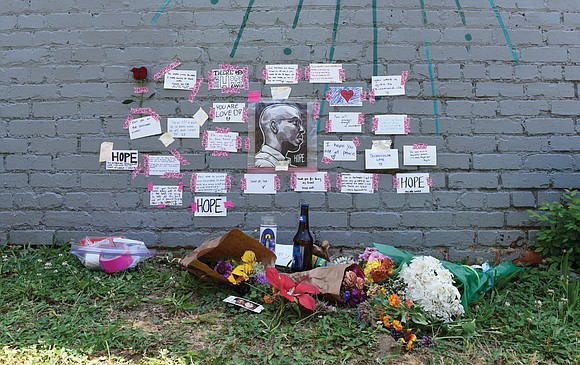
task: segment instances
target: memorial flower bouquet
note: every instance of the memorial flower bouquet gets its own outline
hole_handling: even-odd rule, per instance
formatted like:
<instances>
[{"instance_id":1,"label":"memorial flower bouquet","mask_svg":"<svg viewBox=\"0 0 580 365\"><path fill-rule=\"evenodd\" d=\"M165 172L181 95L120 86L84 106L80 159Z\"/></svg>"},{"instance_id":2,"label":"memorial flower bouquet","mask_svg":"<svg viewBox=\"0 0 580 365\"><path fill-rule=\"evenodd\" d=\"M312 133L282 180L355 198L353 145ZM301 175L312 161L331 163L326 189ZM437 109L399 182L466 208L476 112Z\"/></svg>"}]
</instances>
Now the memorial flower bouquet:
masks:
<instances>
[{"instance_id":1,"label":"memorial flower bouquet","mask_svg":"<svg viewBox=\"0 0 580 365\"><path fill-rule=\"evenodd\" d=\"M403 349L408 351L413 348L417 338L417 334L421 328L426 328L429 324L428 316L422 309L410 299L404 297L405 284L398 278L391 277L381 284L372 284L368 291L368 301L359 306L358 311L358 316L359 320L376 325L387 330L394 339L400 342ZM432 346L433 343L430 337L424 336L422 343L423 345Z\"/></svg>"},{"instance_id":2,"label":"memorial flower bouquet","mask_svg":"<svg viewBox=\"0 0 580 365\"><path fill-rule=\"evenodd\" d=\"M340 294L342 302L350 307L356 307L367 299L366 292L365 275L358 265L354 264L347 268L344 274L341 286Z\"/></svg>"},{"instance_id":3,"label":"memorial flower bouquet","mask_svg":"<svg viewBox=\"0 0 580 365\"><path fill-rule=\"evenodd\" d=\"M361 267L363 267L364 275L368 283L379 283L394 275L396 266L395 262L389 257L381 253L374 248L367 247L363 253L359 257Z\"/></svg>"},{"instance_id":4,"label":"memorial flower bouquet","mask_svg":"<svg viewBox=\"0 0 580 365\"><path fill-rule=\"evenodd\" d=\"M427 313L434 317L447 323L452 321L455 318L464 314L464 309L461 302L461 296L458 289L454 285L454 280L453 275L449 270L445 269L439 260L430 256L419 256L413 258L409 264L404 264L401 269L399 275L406 285L406 296L416 303Z\"/></svg>"}]
</instances>

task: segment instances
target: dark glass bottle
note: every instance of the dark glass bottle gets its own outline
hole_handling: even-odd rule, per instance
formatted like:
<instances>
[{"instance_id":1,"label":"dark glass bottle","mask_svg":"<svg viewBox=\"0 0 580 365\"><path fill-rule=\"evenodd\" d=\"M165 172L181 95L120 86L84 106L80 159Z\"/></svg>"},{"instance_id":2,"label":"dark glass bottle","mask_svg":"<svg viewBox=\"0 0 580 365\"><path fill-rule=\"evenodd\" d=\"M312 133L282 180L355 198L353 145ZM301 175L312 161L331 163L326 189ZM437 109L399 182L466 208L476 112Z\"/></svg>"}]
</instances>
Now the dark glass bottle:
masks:
<instances>
[{"instance_id":1,"label":"dark glass bottle","mask_svg":"<svg viewBox=\"0 0 580 365\"><path fill-rule=\"evenodd\" d=\"M302 203L301 208L298 230L293 240L293 252L292 271L296 272L312 270L313 238L309 230L308 210L310 205Z\"/></svg>"}]
</instances>

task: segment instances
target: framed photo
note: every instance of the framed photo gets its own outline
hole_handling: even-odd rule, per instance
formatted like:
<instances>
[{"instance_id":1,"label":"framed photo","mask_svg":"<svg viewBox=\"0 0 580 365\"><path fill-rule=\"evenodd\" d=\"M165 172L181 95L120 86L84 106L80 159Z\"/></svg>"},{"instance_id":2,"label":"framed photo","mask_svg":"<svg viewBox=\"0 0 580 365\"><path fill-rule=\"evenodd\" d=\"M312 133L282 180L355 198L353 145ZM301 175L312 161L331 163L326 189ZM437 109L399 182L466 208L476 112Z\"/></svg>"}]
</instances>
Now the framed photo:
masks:
<instances>
[{"instance_id":1,"label":"framed photo","mask_svg":"<svg viewBox=\"0 0 580 365\"><path fill-rule=\"evenodd\" d=\"M316 123L313 116L314 103L294 101L262 101L249 104L249 134L251 141L248 157L248 172L253 173L279 171L293 171L316 172L317 166Z\"/></svg>"}]
</instances>

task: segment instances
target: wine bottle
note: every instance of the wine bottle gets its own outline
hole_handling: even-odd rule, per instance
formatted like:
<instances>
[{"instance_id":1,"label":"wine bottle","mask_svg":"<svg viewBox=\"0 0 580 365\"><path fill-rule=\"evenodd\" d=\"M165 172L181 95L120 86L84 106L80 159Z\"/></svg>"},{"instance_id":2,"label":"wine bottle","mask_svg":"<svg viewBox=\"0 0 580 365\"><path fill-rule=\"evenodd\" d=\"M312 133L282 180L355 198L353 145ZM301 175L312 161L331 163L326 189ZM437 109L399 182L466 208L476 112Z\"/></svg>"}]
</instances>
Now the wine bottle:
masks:
<instances>
[{"instance_id":1,"label":"wine bottle","mask_svg":"<svg viewBox=\"0 0 580 365\"><path fill-rule=\"evenodd\" d=\"M293 240L293 252L292 271L297 272L311 270L312 268L313 238L309 230L308 212L309 206L308 204L302 204L301 209L298 230Z\"/></svg>"}]
</instances>

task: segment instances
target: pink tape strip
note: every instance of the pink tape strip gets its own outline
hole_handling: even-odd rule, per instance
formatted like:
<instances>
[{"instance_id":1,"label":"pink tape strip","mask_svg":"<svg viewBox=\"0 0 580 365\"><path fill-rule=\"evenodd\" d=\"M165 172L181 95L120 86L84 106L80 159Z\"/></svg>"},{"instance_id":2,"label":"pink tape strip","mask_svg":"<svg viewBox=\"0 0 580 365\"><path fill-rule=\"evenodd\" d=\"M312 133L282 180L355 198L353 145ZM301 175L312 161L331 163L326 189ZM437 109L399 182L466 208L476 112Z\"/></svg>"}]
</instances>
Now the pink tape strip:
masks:
<instances>
[{"instance_id":1,"label":"pink tape strip","mask_svg":"<svg viewBox=\"0 0 580 365\"><path fill-rule=\"evenodd\" d=\"M250 102L259 102L261 99L261 92L259 91L249 91L248 93L248 97L247 101Z\"/></svg>"},{"instance_id":2,"label":"pink tape strip","mask_svg":"<svg viewBox=\"0 0 580 365\"><path fill-rule=\"evenodd\" d=\"M188 101L191 103L193 103L194 102L199 91L201 85L203 81L203 77L198 77L200 78L196 78L196 82L191 92L188 97Z\"/></svg>"},{"instance_id":3,"label":"pink tape strip","mask_svg":"<svg viewBox=\"0 0 580 365\"><path fill-rule=\"evenodd\" d=\"M150 92L149 91L148 87L144 86L146 87L134 87L134 93L137 94L144 94L148 92Z\"/></svg>"},{"instance_id":4,"label":"pink tape strip","mask_svg":"<svg viewBox=\"0 0 580 365\"><path fill-rule=\"evenodd\" d=\"M339 172L336 176L336 186L338 190L341 190L342 188L342 174L340 173Z\"/></svg>"},{"instance_id":5,"label":"pink tape strip","mask_svg":"<svg viewBox=\"0 0 580 365\"><path fill-rule=\"evenodd\" d=\"M321 162L326 164L330 164L334 161L332 159L326 156L324 156L321 161Z\"/></svg>"},{"instance_id":6,"label":"pink tape strip","mask_svg":"<svg viewBox=\"0 0 580 365\"><path fill-rule=\"evenodd\" d=\"M393 184L393 188L398 189L400 185L399 180L395 177L397 176L393 176L392 180Z\"/></svg>"},{"instance_id":7,"label":"pink tape strip","mask_svg":"<svg viewBox=\"0 0 580 365\"><path fill-rule=\"evenodd\" d=\"M154 185L154 183L150 181L149 183L148 181L148 190L150 193L153 189Z\"/></svg>"},{"instance_id":8,"label":"pink tape strip","mask_svg":"<svg viewBox=\"0 0 580 365\"><path fill-rule=\"evenodd\" d=\"M265 67L262 71L262 80L267 80L268 78L268 71Z\"/></svg>"},{"instance_id":9,"label":"pink tape strip","mask_svg":"<svg viewBox=\"0 0 580 365\"><path fill-rule=\"evenodd\" d=\"M426 180L427 184L429 187L433 187L434 186L434 182L432 178L431 177L427 177Z\"/></svg>"},{"instance_id":10,"label":"pink tape strip","mask_svg":"<svg viewBox=\"0 0 580 365\"><path fill-rule=\"evenodd\" d=\"M292 173L291 175L290 184L290 188L291 190L295 190L296 189L296 185L297 181L296 173Z\"/></svg>"},{"instance_id":11,"label":"pink tape strip","mask_svg":"<svg viewBox=\"0 0 580 365\"><path fill-rule=\"evenodd\" d=\"M194 201L191 205L191 212L194 213L197 211L197 205Z\"/></svg>"},{"instance_id":12,"label":"pink tape strip","mask_svg":"<svg viewBox=\"0 0 580 365\"><path fill-rule=\"evenodd\" d=\"M191 192L195 192L196 187L197 175L196 173L192 173L191 177L190 178L190 190Z\"/></svg>"},{"instance_id":13,"label":"pink tape strip","mask_svg":"<svg viewBox=\"0 0 580 365\"><path fill-rule=\"evenodd\" d=\"M179 60L175 60L170 63L170 64L166 66L162 69L153 75L153 80L156 81L171 70L181 65L181 62Z\"/></svg>"},{"instance_id":14,"label":"pink tape strip","mask_svg":"<svg viewBox=\"0 0 580 365\"><path fill-rule=\"evenodd\" d=\"M234 207L234 206L233 202L229 201L225 201L224 204L224 208L229 209L235 208Z\"/></svg>"},{"instance_id":15,"label":"pink tape strip","mask_svg":"<svg viewBox=\"0 0 580 365\"><path fill-rule=\"evenodd\" d=\"M401 85L406 85L408 78L408 71L403 71L401 75Z\"/></svg>"},{"instance_id":16,"label":"pink tape strip","mask_svg":"<svg viewBox=\"0 0 580 365\"><path fill-rule=\"evenodd\" d=\"M158 204L157 207L159 209L163 209L167 206L164 204Z\"/></svg>"},{"instance_id":17,"label":"pink tape strip","mask_svg":"<svg viewBox=\"0 0 580 365\"><path fill-rule=\"evenodd\" d=\"M179 191L183 191L183 186L184 186L183 182L179 182L178 185L178 189Z\"/></svg>"},{"instance_id":18,"label":"pink tape strip","mask_svg":"<svg viewBox=\"0 0 580 365\"><path fill-rule=\"evenodd\" d=\"M358 137L353 137L352 141L355 146L358 147L360 146L360 142Z\"/></svg>"}]
</instances>

